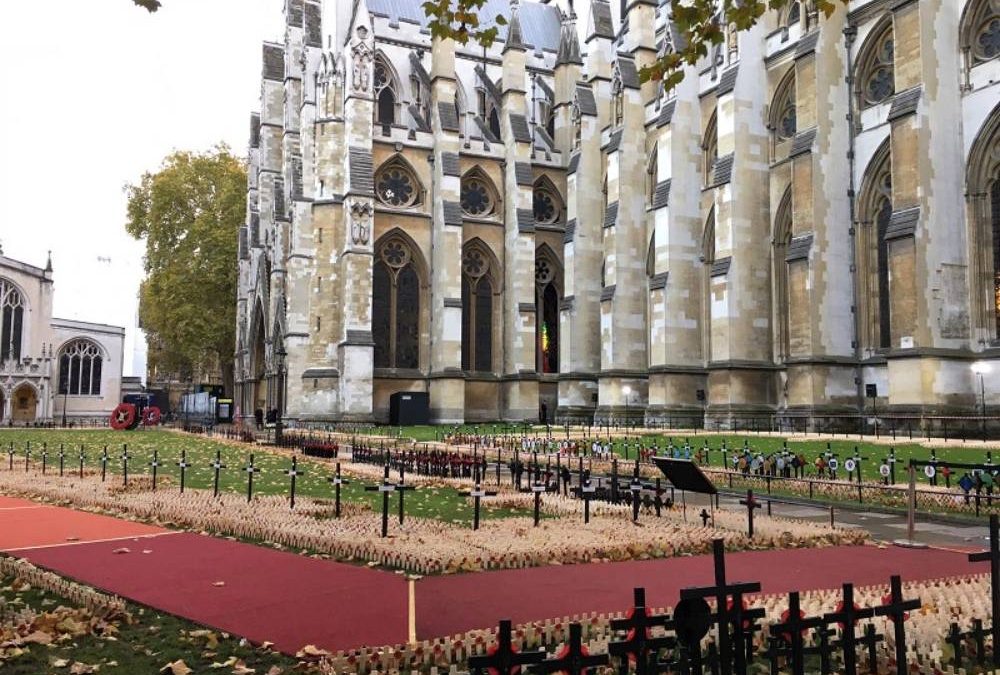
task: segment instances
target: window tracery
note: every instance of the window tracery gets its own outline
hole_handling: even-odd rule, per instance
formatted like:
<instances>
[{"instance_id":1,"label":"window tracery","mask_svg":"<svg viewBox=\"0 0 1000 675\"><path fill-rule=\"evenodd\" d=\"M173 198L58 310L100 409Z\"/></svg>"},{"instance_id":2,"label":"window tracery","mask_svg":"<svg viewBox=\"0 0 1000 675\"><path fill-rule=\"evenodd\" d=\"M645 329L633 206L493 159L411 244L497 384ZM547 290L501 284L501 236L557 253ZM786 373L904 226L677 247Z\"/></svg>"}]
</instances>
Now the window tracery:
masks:
<instances>
[{"instance_id":1,"label":"window tracery","mask_svg":"<svg viewBox=\"0 0 1000 675\"><path fill-rule=\"evenodd\" d=\"M891 97L895 93L894 72L894 43L892 22L887 22L885 26L875 35L870 38L865 53L860 61L860 75L858 79L860 108L865 108L882 103Z\"/></svg>"},{"instance_id":2,"label":"window tracery","mask_svg":"<svg viewBox=\"0 0 1000 675\"><path fill-rule=\"evenodd\" d=\"M68 344L60 353L59 393L71 396L99 396L101 392L101 380L103 359L101 349L94 343L88 340L78 339Z\"/></svg>"},{"instance_id":3,"label":"window tracery","mask_svg":"<svg viewBox=\"0 0 1000 675\"><path fill-rule=\"evenodd\" d=\"M477 169L464 176L461 183L460 198L461 209L466 215L479 218L492 216L497 210L497 202L494 190L488 179Z\"/></svg>"},{"instance_id":4,"label":"window tracery","mask_svg":"<svg viewBox=\"0 0 1000 675\"><path fill-rule=\"evenodd\" d=\"M493 368L492 348L493 344L493 283L490 257L478 241L465 245L462 261L463 278L462 291L462 368L468 371L491 372Z\"/></svg>"},{"instance_id":5,"label":"window tracery","mask_svg":"<svg viewBox=\"0 0 1000 675\"><path fill-rule=\"evenodd\" d=\"M9 360L17 361L21 358L24 307L25 303L24 297L15 285L5 279L0 278L0 317L0 363Z\"/></svg>"},{"instance_id":6,"label":"window tracery","mask_svg":"<svg viewBox=\"0 0 1000 675\"><path fill-rule=\"evenodd\" d=\"M374 364L376 368L406 368L415 369L419 367L419 327L421 282L411 244L399 235L390 235L378 246L374 271L372 297L373 339L375 343Z\"/></svg>"},{"instance_id":7,"label":"window tracery","mask_svg":"<svg viewBox=\"0 0 1000 675\"><path fill-rule=\"evenodd\" d=\"M393 72L380 53L376 58L374 64L374 73L375 123L384 126L395 124L396 120L396 112L398 97L397 87Z\"/></svg>"},{"instance_id":8,"label":"window tracery","mask_svg":"<svg viewBox=\"0 0 1000 675\"><path fill-rule=\"evenodd\" d=\"M375 191L377 200L384 205L396 208L405 208L417 205L421 202L422 192L420 185L416 177L410 169L404 162L394 159L383 165L375 175Z\"/></svg>"}]
</instances>

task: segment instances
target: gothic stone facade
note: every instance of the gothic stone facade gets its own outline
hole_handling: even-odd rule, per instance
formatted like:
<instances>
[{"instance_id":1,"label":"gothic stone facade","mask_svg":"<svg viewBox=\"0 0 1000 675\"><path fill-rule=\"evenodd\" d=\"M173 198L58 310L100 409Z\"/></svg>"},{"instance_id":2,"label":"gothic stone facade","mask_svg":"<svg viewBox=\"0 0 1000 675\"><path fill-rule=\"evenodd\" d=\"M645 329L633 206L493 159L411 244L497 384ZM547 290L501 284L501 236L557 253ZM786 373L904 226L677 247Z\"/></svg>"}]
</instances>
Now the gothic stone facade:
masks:
<instances>
[{"instance_id":1,"label":"gothic stone facade","mask_svg":"<svg viewBox=\"0 0 1000 675\"><path fill-rule=\"evenodd\" d=\"M63 420L106 419L121 400L121 391L125 328L115 326L52 317L53 275L51 260L44 269L3 256L0 251L0 426L31 424Z\"/></svg>"},{"instance_id":2,"label":"gothic stone facade","mask_svg":"<svg viewBox=\"0 0 1000 675\"><path fill-rule=\"evenodd\" d=\"M679 39L669 22L668 5L649 0L486 1L481 15L510 17L496 44L488 50L429 37L420 0L286 0L284 42L264 44L260 113L252 115L248 221L240 233L237 377L242 414L282 407L289 421L386 420L392 392L429 391L432 419L441 422L536 418L542 406L555 419L693 416L723 423L758 413L806 417L856 412L866 405L864 384L876 384L879 409L903 413L976 412L981 384L969 365L992 358L996 374L982 382L993 411L1000 403L1000 4L997 0L854 0L824 18L808 0L769 14L749 33L733 32L671 92L636 73Z\"/></svg>"}]
</instances>

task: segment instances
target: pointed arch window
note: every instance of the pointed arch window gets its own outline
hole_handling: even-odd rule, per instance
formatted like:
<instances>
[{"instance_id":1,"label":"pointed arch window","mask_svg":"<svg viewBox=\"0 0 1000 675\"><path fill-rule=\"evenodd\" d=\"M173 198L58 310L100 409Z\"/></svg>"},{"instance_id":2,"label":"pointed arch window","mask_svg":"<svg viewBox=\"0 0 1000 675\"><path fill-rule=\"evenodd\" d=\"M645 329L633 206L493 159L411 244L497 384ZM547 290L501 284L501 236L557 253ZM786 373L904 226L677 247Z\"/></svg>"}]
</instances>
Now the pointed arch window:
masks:
<instances>
[{"instance_id":1,"label":"pointed arch window","mask_svg":"<svg viewBox=\"0 0 1000 675\"><path fill-rule=\"evenodd\" d=\"M791 349L790 342L789 275L786 257L792 236L792 219L791 188L788 187L779 205L774 227L774 234L772 242L775 292L776 300L775 305L777 336L777 347L779 360L784 363L790 356Z\"/></svg>"},{"instance_id":2,"label":"pointed arch window","mask_svg":"<svg viewBox=\"0 0 1000 675\"><path fill-rule=\"evenodd\" d=\"M462 294L462 368L467 371L493 372L493 340L494 272L491 263L491 257L480 244L474 243L464 247L462 264L463 273Z\"/></svg>"},{"instance_id":3,"label":"pointed arch window","mask_svg":"<svg viewBox=\"0 0 1000 675\"><path fill-rule=\"evenodd\" d=\"M537 224L546 225L554 224L562 220L562 203L555 188L548 179L543 178L535 183L533 190L533 207L534 219Z\"/></svg>"},{"instance_id":4,"label":"pointed arch window","mask_svg":"<svg viewBox=\"0 0 1000 675\"><path fill-rule=\"evenodd\" d=\"M794 137L797 131L796 102L796 88L794 67L780 82L771 105L771 124L776 144Z\"/></svg>"},{"instance_id":5,"label":"pointed arch window","mask_svg":"<svg viewBox=\"0 0 1000 675\"><path fill-rule=\"evenodd\" d=\"M464 176L461 182L460 199L461 209L465 215L476 218L487 218L495 215L498 207L496 192L490 180L479 169L473 169Z\"/></svg>"},{"instance_id":6,"label":"pointed arch window","mask_svg":"<svg viewBox=\"0 0 1000 675\"><path fill-rule=\"evenodd\" d=\"M703 135L702 146L703 153L702 168L704 184L709 187L713 181L713 172L718 156L717 114L714 110Z\"/></svg>"},{"instance_id":7,"label":"pointed arch window","mask_svg":"<svg viewBox=\"0 0 1000 675\"><path fill-rule=\"evenodd\" d=\"M996 335L1000 337L1000 163L995 170L992 184L990 188L990 215L992 239L993 283L993 305Z\"/></svg>"},{"instance_id":8,"label":"pointed arch window","mask_svg":"<svg viewBox=\"0 0 1000 675\"><path fill-rule=\"evenodd\" d=\"M1000 0L970 0L963 13L961 21L961 47L966 56L966 67L970 68L993 60L1000 56Z\"/></svg>"},{"instance_id":9,"label":"pointed arch window","mask_svg":"<svg viewBox=\"0 0 1000 675\"><path fill-rule=\"evenodd\" d=\"M552 253L546 249L536 253L535 266L536 298L536 306L538 313L536 324L536 373L559 373L559 302L560 266Z\"/></svg>"},{"instance_id":10,"label":"pointed arch window","mask_svg":"<svg viewBox=\"0 0 1000 675\"><path fill-rule=\"evenodd\" d=\"M414 173L406 163L397 157L383 164L375 174L375 191L377 200L384 205L396 208L405 208L420 205L422 201L422 188Z\"/></svg>"},{"instance_id":11,"label":"pointed arch window","mask_svg":"<svg viewBox=\"0 0 1000 675\"><path fill-rule=\"evenodd\" d=\"M858 93L859 105L862 109L885 102L895 93L894 72L894 48L893 27L891 21L887 21L885 26L880 29L868 39L865 50L859 61Z\"/></svg>"},{"instance_id":12,"label":"pointed arch window","mask_svg":"<svg viewBox=\"0 0 1000 675\"><path fill-rule=\"evenodd\" d=\"M379 368L400 368L419 369L419 339L420 293L421 283L414 258L415 254L410 243L400 236L389 236L380 243L376 250L376 258L373 271L372 308L374 351L374 367Z\"/></svg>"},{"instance_id":13,"label":"pointed arch window","mask_svg":"<svg viewBox=\"0 0 1000 675\"><path fill-rule=\"evenodd\" d=\"M580 109L578 100L575 98L572 108L573 142L573 149L576 149L580 147L582 136L582 115Z\"/></svg>"},{"instance_id":14,"label":"pointed arch window","mask_svg":"<svg viewBox=\"0 0 1000 675\"><path fill-rule=\"evenodd\" d=\"M886 237L893 210L892 195L891 162L887 141L872 161L864 182L861 202L863 218L869 225L865 234L868 243L861 249L867 251L866 267L867 273L867 297L870 341L871 347L877 349L887 349L892 346L890 293L889 248Z\"/></svg>"},{"instance_id":15,"label":"pointed arch window","mask_svg":"<svg viewBox=\"0 0 1000 675\"><path fill-rule=\"evenodd\" d=\"M24 297L18 288L11 282L0 277L0 364L8 360L17 361L21 359L24 306L25 302Z\"/></svg>"},{"instance_id":16,"label":"pointed arch window","mask_svg":"<svg viewBox=\"0 0 1000 675\"><path fill-rule=\"evenodd\" d=\"M101 392L101 384L103 357L101 349L94 343L88 340L78 339L68 344L60 354L59 387L59 393L72 396L99 396Z\"/></svg>"},{"instance_id":17,"label":"pointed arch window","mask_svg":"<svg viewBox=\"0 0 1000 675\"><path fill-rule=\"evenodd\" d=\"M378 54L375 59L374 66L374 73L375 123L384 127L394 125L396 121L398 94L398 87L392 70L382 55Z\"/></svg>"},{"instance_id":18,"label":"pointed arch window","mask_svg":"<svg viewBox=\"0 0 1000 675\"><path fill-rule=\"evenodd\" d=\"M624 107L624 89L620 73L616 67L612 84L612 119L613 125L617 127L622 125L623 121Z\"/></svg>"}]
</instances>

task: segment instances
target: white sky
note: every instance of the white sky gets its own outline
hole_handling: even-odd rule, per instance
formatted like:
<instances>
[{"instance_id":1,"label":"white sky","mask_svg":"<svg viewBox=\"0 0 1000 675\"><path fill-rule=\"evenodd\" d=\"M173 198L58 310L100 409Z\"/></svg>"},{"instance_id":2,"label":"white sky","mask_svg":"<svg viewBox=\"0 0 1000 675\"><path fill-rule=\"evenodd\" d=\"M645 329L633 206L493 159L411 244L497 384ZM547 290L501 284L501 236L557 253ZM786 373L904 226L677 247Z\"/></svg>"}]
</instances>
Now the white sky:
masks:
<instances>
[{"instance_id":1,"label":"white sky","mask_svg":"<svg viewBox=\"0 0 1000 675\"><path fill-rule=\"evenodd\" d=\"M54 312L57 317L108 323L127 327L125 374L142 374L144 346L140 344L133 364L138 286L142 276L142 244L125 234L125 183L138 181L143 172L155 170L173 149L202 150L224 141L241 158L246 152L250 112L258 107L262 40L283 38L282 0L164 0L162 9L151 15L128 0L0 0L0 84L4 93L0 109L0 239L6 256L44 267L48 250L52 251L55 286Z\"/></svg>"}]
</instances>

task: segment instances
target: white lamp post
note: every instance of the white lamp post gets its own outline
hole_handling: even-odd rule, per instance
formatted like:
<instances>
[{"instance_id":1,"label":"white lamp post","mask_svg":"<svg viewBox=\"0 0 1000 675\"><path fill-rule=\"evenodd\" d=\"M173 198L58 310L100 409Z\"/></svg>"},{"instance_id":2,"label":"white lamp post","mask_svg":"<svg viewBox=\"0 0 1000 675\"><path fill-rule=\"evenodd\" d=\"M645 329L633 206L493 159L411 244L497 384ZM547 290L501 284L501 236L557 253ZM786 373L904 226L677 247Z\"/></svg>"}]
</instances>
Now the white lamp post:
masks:
<instances>
[{"instance_id":1,"label":"white lamp post","mask_svg":"<svg viewBox=\"0 0 1000 675\"><path fill-rule=\"evenodd\" d=\"M981 421L983 437L984 442L986 439L986 408L985 391L984 376L992 371L992 366L989 362L983 361L976 361L970 367L973 373L979 376L981 395Z\"/></svg>"}]
</instances>

